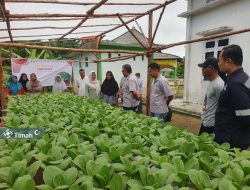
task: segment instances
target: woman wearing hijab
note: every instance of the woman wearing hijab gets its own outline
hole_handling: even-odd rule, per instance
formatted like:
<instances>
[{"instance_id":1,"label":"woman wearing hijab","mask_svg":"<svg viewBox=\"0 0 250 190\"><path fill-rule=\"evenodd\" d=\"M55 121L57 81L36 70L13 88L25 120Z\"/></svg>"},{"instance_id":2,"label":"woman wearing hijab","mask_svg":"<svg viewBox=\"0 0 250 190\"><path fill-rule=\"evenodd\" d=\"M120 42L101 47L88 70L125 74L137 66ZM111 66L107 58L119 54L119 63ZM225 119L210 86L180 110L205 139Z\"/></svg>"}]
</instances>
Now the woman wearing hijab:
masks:
<instances>
[{"instance_id":1,"label":"woman wearing hijab","mask_svg":"<svg viewBox=\"0 0 250 190\"><path fill-rule=\"evenodd\" d=\"M42 92L42 87L41 83L37 78L35 73L31 73L33 74L30 74L30 79L29 83L28 81L26 85L27 89L28 92L33 93Z\"/></svg>"},{"instance_id":2,"label":"woman wearing hijab","mask_svg":"<svg viewBox=\"0 0 250 190\"><path fill-rule=\"evenodd\" d=\"M19 95L24 93L22 86L22 84L18 82L17 77L13 75L9 78L9 80L8 81L6 90L8 95Z\"/></svg>"},{"instance_id":3,"label":"woman wearing hijab","mask_svg":"<svg viewBox=\"0 0 250 190\"><path fill-rule=\"evenodd\" d=\"M103 83L101 87L102 98L104 102L105 102L111 105L117 105L117 94L119 90L119 88L118 84L115 79L112 72L111 71L107 71L106 76L106 78Z\"/></svg>"},{"instance_id":4,"label":"woman wearing hijab","mask_svg":"<svg viewBox=\"0 0 250 190\"><path fill-rule=\"evenodd\" d=\"M27 90L26 85L29 80L26 74L24 73L22 73L19 80L19 83L21 83L24 91L27 92Z\"/></svg>"},{"instance_id":5,"label":"woman wearing hijab","mask_svg":"<svg viewBox=\"0 0 250 190\"><path fill-rule=\"evenodd\" d=\"M53 92L56 93L61 93L65 92L65 91L67 88L65 83L62 79L60 75L57 75L55 78L55 82L53 86Z\"/></svg>"},{"instance_id":6,"label":"woman wearing hijab","mask_svg":"<svg viewBox=\"0 0 250 190\"><path fill-rule=\"evenodd\" d=\"M91 71L89 75L88 81L86 85L86 89L85 90L86 96L92 99L99 99L100 97L101 86L99 81L97 79L96 73L95 71Z\"/></svg>"}]
</instances>

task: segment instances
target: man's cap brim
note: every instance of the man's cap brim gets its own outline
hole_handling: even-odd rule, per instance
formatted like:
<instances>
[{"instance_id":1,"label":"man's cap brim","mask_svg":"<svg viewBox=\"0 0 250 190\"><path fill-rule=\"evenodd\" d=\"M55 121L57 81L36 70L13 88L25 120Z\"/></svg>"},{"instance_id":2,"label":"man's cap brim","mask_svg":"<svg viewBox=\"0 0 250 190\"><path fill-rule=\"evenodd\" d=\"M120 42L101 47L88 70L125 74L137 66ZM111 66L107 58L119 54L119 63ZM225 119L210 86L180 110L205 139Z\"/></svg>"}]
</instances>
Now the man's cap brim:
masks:
<instances>
[{"instance_id":1,"label":"man's cap brim","mask_svg":"<svg viewBox=\"0 0 250 190\"><path fill-rule=\"evenodd\" d=\"M197 65L202 68L203 66L204 68L204 63L201 63Z\"/></svg>"}]
</instances>

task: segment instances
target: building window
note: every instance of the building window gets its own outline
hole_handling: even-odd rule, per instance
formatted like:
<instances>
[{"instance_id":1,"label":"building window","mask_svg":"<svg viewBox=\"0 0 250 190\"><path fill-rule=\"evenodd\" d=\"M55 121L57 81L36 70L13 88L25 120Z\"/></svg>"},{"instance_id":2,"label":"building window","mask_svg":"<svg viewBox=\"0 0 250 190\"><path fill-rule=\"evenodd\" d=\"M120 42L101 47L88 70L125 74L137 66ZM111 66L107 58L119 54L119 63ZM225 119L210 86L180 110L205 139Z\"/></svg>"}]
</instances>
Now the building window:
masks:
<instances>
[{"instance_id":1,"label":"building window","mask_svg":"<svg viewBox=\"0 0 250 190\"><path fill-rule=\"evenodd\" d=\"M227 46L229 43L229 38L224 38L222 39L218 39L206 42L205 43L205 49L204 56L205 54L204 58L206 59L210 57L213 57L218 58L221 51L222 51L223 47Z\"/></svg>"},{"instance_id":2,"label":"building window","mask_svg":"<svg viewBox=\"0 0 250 190\"><path fill-rule=\"evenodd\" d=\"M144 55L142 55L142 61L144 61Z\"/></svg>"},{"instance_id":3,"label":"building window","mask_svg":"<svg viewBox=\"0 0 250 190\"><path fill-rule=\"evenodd\" d=\"M112 57L111 53L108 53L108 58L111 58Z\"/></svg>"},{"instance_id":4,"label":"building window","mask_svg":"<svg viewBox=\"0 0 250 190\"><path fill-rule=\"evenodd\" d=\"M206 52L205 55L205 60L210 57L214 57L214 52Z\"/></svg>"},{"instance_id":5,"label":"building window","mask_svg":"<svg viewBox=\"0 0 250 190\"><path fill-rule=\"evenodd\" d=\"M222 47L223 45L223 47L228 45L229 43L229 39L221 39L223 40L219 40L218 43L218 47Z\"/></svg>"},{"instance_id":6,"label":"building window","mask_svg":"<svg viewBox=\"0 0 250 190\"><path fill-rule=\"evenodd\" d=\"M206 43L206 47L207 49L210 48L214 48L215 46L215 41L211 41Z\"/></svg>"}]
</instances>

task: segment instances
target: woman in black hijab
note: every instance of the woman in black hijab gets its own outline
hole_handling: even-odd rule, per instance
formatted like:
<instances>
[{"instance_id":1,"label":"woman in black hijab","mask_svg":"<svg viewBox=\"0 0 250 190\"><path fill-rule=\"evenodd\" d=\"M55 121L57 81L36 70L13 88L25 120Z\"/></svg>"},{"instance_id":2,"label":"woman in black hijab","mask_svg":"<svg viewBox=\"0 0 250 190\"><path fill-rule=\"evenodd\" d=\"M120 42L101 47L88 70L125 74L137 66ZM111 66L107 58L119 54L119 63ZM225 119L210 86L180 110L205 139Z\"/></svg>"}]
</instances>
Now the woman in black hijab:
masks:
<instances>
[{"instance_id":1,"label":"woman in black hijab","mask_svg":"<svg viewBox=\"0 0 250 190\"><path fill-rule=\"evenodd\" d=\"M107 71L106 76L106 78L101 86L101 92L103 101L111 105L117 105L117 94L119 90L119 87L117 82L116 82L112 72L111 71Z\"/></svg>"},{"instance_id":2,"label":"woman in black hijab","mask_svg":"<svg viewBox=\"0 0 250 190\"><path fill-rule=\"evenodd\" d=\"M25 92L27 92L27 90L26 85L29 80L26 74L24 73L22 73L20 77L19 81L22 85Z\"/></svg>"}]
</instances>

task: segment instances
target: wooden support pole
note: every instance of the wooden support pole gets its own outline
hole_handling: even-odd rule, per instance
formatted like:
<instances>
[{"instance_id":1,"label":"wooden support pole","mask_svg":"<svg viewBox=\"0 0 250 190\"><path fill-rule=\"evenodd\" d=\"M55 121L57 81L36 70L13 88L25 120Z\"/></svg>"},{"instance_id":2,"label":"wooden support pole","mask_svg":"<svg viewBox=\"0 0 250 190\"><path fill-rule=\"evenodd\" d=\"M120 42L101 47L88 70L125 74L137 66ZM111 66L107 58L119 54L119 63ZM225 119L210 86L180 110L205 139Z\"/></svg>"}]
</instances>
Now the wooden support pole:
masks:
<instances>
[{"instance_id":1,"label":"wooden support pole","mask_svg":"<svg viewBox=\"0 0 250 190\"><path fill-rule=\"evenodd\" d=\"M96 49L99 49L101 41L103 37L104 36L97 36L96 41ZM97 60L98 62L99 60L99 58L98 53L95 53Z\"/></svg>"},{"instance_id":2,"label":"wooden support pole","mask_svg":"<svg viewBox=\"0 0 250 190\"><path fill-rule=\"evenodd\" d=\"M66 17L62 18L61 17L57 18L59 17L55 18L56 17L52 18L31 18L27 17L25 18L10 18L10 21L39 21L43 22L42 21L46 22L51 21L56 21L54 22L59 21L57 22L64 21L73 21L71 20L75 21L84 19L86 17L76 17L64 18ZM130 16L128 15L129 16L124 15L123 17L129 18L131 17L135 17L131 15ZM87 18L90 20L93 19L97 19L93 17L91 17ZM113 16L116 17L116 16L117 15ZM111 16L110 18L112 18Z\"/></svg>"},{"instance_id":3,"label":"wooden support pole","mask_svg":"<svg viewBox=\"0 0 250 190\"><path fill-rule=\"evenodd\" d=\"M56 21L54 22L59 21L57 22L64 21L70 21L74 20L72 21L81 20L84 18L82 17L73 17L71 18L10 18L10 21L16 21L14 22L21 21L45 21L43 22L52 21Z\"/></svg>"},{"instance_id":4,"label":"wooden support pole","mask_svg":"<svg viewBox=\"0 0 250 190\"><path fill-rule=\"evenodd\" d=\"M6 23L9 36L11 42L13 43L13 39L10 25L9 16L10 14L8 10L5 11L6 19Z\"/></svg>"},{"instance_id":5,"label":"wooden support pole","mask_svg":"<svg viewBox=\"0 0 250 190\"><path fill-rule=\"evenodd\" d=\"M15 28L11 28L12 31L17 30L35 30L50 29L59 29L57 30L64 29L71 29L74 27L60 27L48 26L44 26L42 27L29 27ZM91 25L81 26L78 28L85 28L100 27L107 27L118 26L118 24L101 24L99 25ZM7 27L6 29L0 29L0 31L7 31Z\"/></svg>"},{"instance_id":6,"label":"wooden support pole","mask_svg":"<svg viewBox=\"0 0 250 190\"><path fill-rule=\"evenodd\" d=\"M46 37L53 36L59 36L63 34L61 33L59 34L46 34L32 35L16 36L12 36L15 38L22 38L37 37L43 37L48 36ZM104 31L91 31L89 32L74 32L70 34L85 34L100 33ZM4 37L0 37L0 39L7 39L10 37L8 36L2 36Z\"/></svg>"},{"instance_id":7,"label":"wooden support pole","mask_svg":"<svg viewBox=\"0 0 250 190\"><path fill-rule=\"evenodd\" d=\"M78 2L67 1L49 0L5 0L6 2L11 3L44 3L49 4L47 3L54 4L60 4L77 5L81 5L85 6L92 5L96 5L97 3ZM139 6L137 5L143 6L144 4L144 6L161 5L158 3L106 3L105 5L124 5Z\"/></svg>"},{"instance_id":8,"label":"wooden support pole","mask_svg":"<svg viewBox=\"0 0 250 190\"><path fill-rule=\"evenodd\" d=\"M150 113L150 85L151 85L150 83L151 79L147 71L147 88L146 105L146 114L149 115ZM150 45L152 41L153 23L153 12L150 12L148 18L149 16L148 21L148 42ZM152 53L149 53L148 56L148 65L151 64L152 60ZM152 46L148 47L150 48L149 51L153 50L152 49Z\"/></svg>"},{"instance_id":9,"label":"wooden support pole","mask_svg":"<svg viewBox=\"0 0 250 190\"><path fill-rule=\"evenodd\" d=\"M131 30L121 17L118 13L118 17L120 20L130 33L142 47L146 50L147 49L143 43L144 42L141 42L138 38Z\"/></svg>"},{"instance_id":10,"label":"wooden support pole","mask_svg":"<svg viewBox=\"0 0 250 190\"><path fill-rule=\"evenodd\" d=\"M13 54L13 48L11 47L9 47L9 54L10 60L12 58Z\"/></svg>"},{"instance_id":11,"label":"wooden support pole","mask_svg":"<svg viewBox=\"0 0 250 190\"><path fill-rule=\"evenodd\" d=\"M0 92L1 96L0 94L1 102L1 108L2 110L6 108L6 103L5 94L5 90L3 78L3 73L2 58L2 48L0 45Z\"/></svg>"},{"instance_id":12,"label":"wooden support pole","mask_svg":"<svg viewBox=\"0 0 250 190\"><path fill-rule=\"evenodd\" d=\"M100 80L101 82L102 76L102 71L101 67L102 67L100 59L101 59L101 53L95 53L97 59L96 60L97 68L97 72L98 80ZM101 41L101 40L103 36L98 36L96 39L96 49L100 49L99 48Z\"/></svg>"},{"instance_id":13,"label":"wooden support pole","mask_svg":"<svg viewBox=\"0 0 250 190\"><path fill-rule=\"evenodd\" d=\"M12 18L40 18L57 17L84 17L84 19L87 18L102 18L113 17L117 17L117 14L88 14L90 13L84 14L52 14L42 13L40 14L10 14L9 17ZM139 16L137 15L143 16L147 14L143 13L122 13L119 15L124 16ZM106 1L108 0L104 0Z\"/></svg>"},{"instance_id":14,"label":"wooden support pole","mask_svg":"<svg viewBox=\"0 0 250 190\"><path fill-rule=\"evenodd\" d=\"M0 46L5 47L23 48L37 49L48 50L56 51L73 52L87 52L104 53L118 53L133 54L137 54L140 53L136 51L118 50L105 50L87 49L69 48L54 47L48 46L44 46L30 45L22 43L4 43L0 42Z\"/></svg>"},{"instance_id":15,"label":"wooden support pole","mask_svg":"<svg viewBox=\"0 0 250 190\"><path fill-rule=\"evenodd\" d=\"M116 57L114 57L106 59L100 59L97 61L98 60L83 61L77 60L73 60L71 61L82 63L90 63L105 62L114 62L122 60L126 60L134 57L143 55L145 54L141 53L139 54L131 55L127 55ZM10 58L2 58L2 60L10 60Z\"/></svg>"}]
</instances>

